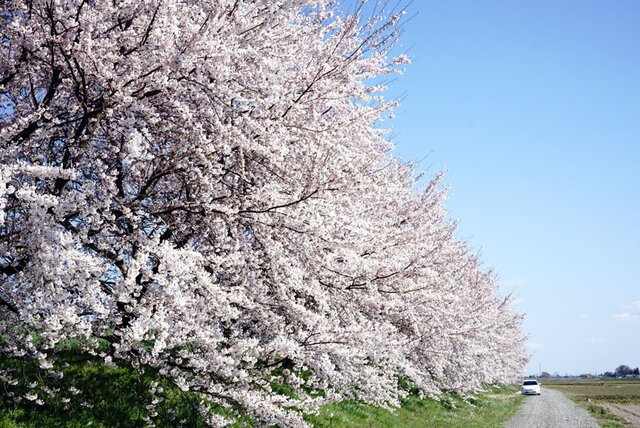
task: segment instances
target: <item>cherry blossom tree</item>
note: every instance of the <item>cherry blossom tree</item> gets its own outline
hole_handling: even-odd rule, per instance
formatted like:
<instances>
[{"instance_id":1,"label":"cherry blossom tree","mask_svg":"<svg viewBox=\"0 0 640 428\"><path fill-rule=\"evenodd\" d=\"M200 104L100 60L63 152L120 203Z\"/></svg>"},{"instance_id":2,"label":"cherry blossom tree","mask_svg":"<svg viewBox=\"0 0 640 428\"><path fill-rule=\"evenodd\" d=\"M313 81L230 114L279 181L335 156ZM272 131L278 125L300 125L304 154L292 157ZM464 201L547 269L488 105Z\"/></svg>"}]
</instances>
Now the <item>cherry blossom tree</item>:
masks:
<instances>
[{"instance_id":1,"label":"cherry blossom tree","mask_svg":"<svg viewBox=\"0 0 640 428\"><path fill-rule=\"evenodd\" d=\"M390 157L391 145L379 126L396 104L383 98L385 86L376 84L409 62L404 55L391 58L402 12L365 19L362 6L347 16L330 0L215 1L7 0L1 4L0 124L0 330L3 355L34 359L53 378L57 345L66 340L79 338L87 355L98 354L110 364L121 362L159 373L183 389L269 424L304 426L301 414L323 403L350 398L393 408L407 392L398 386L401 377L434 397L442 391L473 392L484 385L510 381L521 374L525 361L519 315L512 312L509 298L501 298L493 277L454 235L455 225L447 221L440 175L419 189L414 166ZM275 384L286 384L293 393L276 393ZM223 425L229 421L211 416L211 425Z\"/></svg>"}]
</instances>

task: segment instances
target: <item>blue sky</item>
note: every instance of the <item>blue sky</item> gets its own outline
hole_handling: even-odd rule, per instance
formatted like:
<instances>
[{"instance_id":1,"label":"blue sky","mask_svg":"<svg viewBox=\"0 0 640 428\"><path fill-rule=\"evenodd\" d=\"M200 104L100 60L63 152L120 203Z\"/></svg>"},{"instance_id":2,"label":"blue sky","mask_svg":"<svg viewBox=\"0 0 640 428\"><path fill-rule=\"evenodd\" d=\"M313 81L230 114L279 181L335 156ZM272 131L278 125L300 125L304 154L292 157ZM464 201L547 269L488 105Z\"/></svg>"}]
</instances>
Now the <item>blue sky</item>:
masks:
<instances>
[{"instance_id":1,"label":"blue sky","mask_svg":"<svg viewBox=\"0 0 640 428\"><path fill-rule=\"evenodd\" d=\"M391 95L406 94L393 122L396 153L405 160L426 158L420 168L433 172L447 170L446 183L451 187L448 205L451 217L459 220L458 237L468 240L472 249L479 250L486 266L495 268L503 292L516 292L518 311L527 313L525 325L532 357L528 372L572 373L603 372L621 365L640 366L640 51L640 2L630 0L606 1L415 1L409 6L409 15L418 14L405 24L400 50L408 52L414 62L391 88Z\"/></svg>"}]
</instances>

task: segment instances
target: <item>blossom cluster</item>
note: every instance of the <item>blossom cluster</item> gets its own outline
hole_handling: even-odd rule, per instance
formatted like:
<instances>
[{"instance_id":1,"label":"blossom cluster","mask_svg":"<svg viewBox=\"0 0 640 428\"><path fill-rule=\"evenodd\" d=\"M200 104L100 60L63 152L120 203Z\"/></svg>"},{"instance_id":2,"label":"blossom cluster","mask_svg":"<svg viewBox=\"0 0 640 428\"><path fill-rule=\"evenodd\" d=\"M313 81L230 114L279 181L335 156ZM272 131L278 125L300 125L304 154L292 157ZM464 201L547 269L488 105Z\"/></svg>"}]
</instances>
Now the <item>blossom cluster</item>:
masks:
<instances>
[{"instance_id":1,"label":"blossom cluster","mask_svg":"<svg viewBox=\"0 0 640 428\"><path fill-rule=\"evenodd\" d=\"M399 33L400 13L366 19L362 6L347 16L330 0L211 1L197 0L4 1L0 6L0 240L0 332L3 354L29 356L49 371L59 343L74 338L85 342L87 355L101 353L108 365L121 360L142 370L154 370L181 388L270 425L304 426L301 414L329 401L355 399L387 407L395 407L408 392L399 385L409 383L426 395L436 396L442 391L465 393L518 377L526 361L519 315L512 311L509 298L501 298L493 276L454 234L456 225L447 220L440 174L420 188L414 166L393 158L381 123L397 104L384 98L383 80L409 62L406 55L389 58ZM202 409L212 425L228 424L228 420ZM41 394L30 393L26 400L42 400ZM95 340L109 345L98 351ZM286 395L275 385L288 385Z\"/></svg>"}]
</instances>

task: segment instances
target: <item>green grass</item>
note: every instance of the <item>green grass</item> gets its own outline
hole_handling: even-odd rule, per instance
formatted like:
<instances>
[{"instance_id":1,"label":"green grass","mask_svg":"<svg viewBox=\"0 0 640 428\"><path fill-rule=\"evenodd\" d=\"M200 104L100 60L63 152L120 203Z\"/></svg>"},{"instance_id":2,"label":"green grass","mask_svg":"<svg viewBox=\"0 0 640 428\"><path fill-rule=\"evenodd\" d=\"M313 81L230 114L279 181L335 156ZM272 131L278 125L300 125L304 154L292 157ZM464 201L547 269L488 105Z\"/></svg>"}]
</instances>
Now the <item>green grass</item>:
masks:
<instances>
[{"instance_id":1,"label":"green grass","mask_svg":"<svg viewBox=\"0 0 640 428\"><path fill-rule=\"evenodd\" d=\"M14 359L0 358L0 369L14 369L13 375L20 383L13 387L0 381L0 428L17 427L139 427L148 426L145 417L152 416L148 406L154 397L149 392L152 383L163 389L154 396L163 399L155 408L156 416L152 419L158 427L207 427L206 423L197 410L201 400L196 394L182 391L153 372L142 373L126 365L114 368L107 365L100 359L70 353L59 355L56 359L55 368L64 373L63 379L50 379L33 363ZM14 392L19 395L34 391L40 397L47 397L42 405L24 399L15 403L6 392ZM35 381L61 389L55 396L49 398L40 386L29 387ZM69 391L72 386L81 392L74 395ZM216 408L217 413L225 414L222 409ZM66 397L72 399L67 403L63 402ZM242 420L235 426L242 426Z\"/></svg>"},{"instance_id":2,"label":"green grass","mask_svg":"<svg viewBox=\"0 0 640 428\"><path fill-rule=\"evenodd\" d=\"M153 372L142 373L125 364L115 367L108 366L101 359L63 350L55 359L55 369L64 373L63 379L51 379L32 362L0 357L0 370L12 370L13 377L19 380L19 385L11 386L0 380L0 428L55 427L143 427L148 425L145 418L151 415L147 407L153 398L149 391L152 383L163 389L155 396L163 399L155 408L154 424L159 427L206 427L206 421L196 412L201 400L195 393L184 392ZM307 421L318 427L491 427L501 425L516 412L522 399L514 387L494 388L465 401L456 395L446 395L439 401L411 396L395 412L350 401L323 406L319 414L306 417ZM60 389L56 396L46 398L41 405L24 399L19 402L13 401L6 392L12 391L20 395L30 392L44 398L48 394L39 386L29 386L36 380L41 384ZM233 426L238 427L253 426L250 418L240 418ZM213 411L229 416L229 412L217 406ZM72 386L81 391L75 396L69 390ZM72 398L68 403L64 398Z\"/></svg>"},{"instance_id":3,"label":"green grass","mask_svg":"<svg viewBox=\"0 0 640 428\"><path fill-rule=\"evenodd\" d=\"M353 402L342 402L326 406L322 408L319 416L306 417L313 426L338 428L345 427L373 427L377 428L390 427L404 427L408 428L429 427L494 427L503 425L518 409L523 399L514 388L506 387L504 388L495 388L483 394L479 394L472 400L465 401L456 396L447 396L441 401L427 399L421 400L415 397L411 397L403 403L402 407L393 412L384 409Z\"/></svg>"},{"instance_id":4,"label":"green grass","mask_svg":"<svg viewBox=\"0 0 640 428\"><path fill-rule=\"evenodd\" d=\"M624 428L625 425L623 423L617 416L610 412L606 409L596 404L588 403L582 403L584 407L588 410L591 415L594 416L601 428Z\"/></svg>"}]
</instances>

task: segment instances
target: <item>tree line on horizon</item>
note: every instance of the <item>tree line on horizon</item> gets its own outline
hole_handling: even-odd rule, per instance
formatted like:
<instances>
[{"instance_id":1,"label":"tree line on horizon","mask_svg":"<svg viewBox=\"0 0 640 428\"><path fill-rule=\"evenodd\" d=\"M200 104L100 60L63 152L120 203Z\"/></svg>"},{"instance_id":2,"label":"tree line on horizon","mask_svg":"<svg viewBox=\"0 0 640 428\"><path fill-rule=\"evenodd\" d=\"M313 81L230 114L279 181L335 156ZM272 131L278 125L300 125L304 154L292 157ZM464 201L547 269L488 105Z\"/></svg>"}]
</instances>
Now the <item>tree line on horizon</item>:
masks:
<instances>
[{"instance_id":1,"label":"tree line on horizon","mask_svg":"<svg viewBox=\"0 0 640 428\"><path fill-rule=\"evenodd\" d=\"M640 376L640 367L632 368L626 365L619 365L613 372L607 371L598 376L612 378L630 376ZM544 378L561 377L559 374L552 375L548 372L542 372L539 378ZM579 377L593 377L593 375L589 374L580 374ZM536 377L534 376L528 376L531 377Z\"/></svg>"},{"instance_id":2,"label":"tree line on horizon","mask_svg":"<svg viewBox=\"0 0 640 428\"><path fill-rule=\"evenodd\" d=\"M602 374L603 377L615 377L636 376L640 376L640 368L638 367L632 369L630 366L624 365L620 365L612 372L607 371Z\"/></svg>"}]
</instances>

